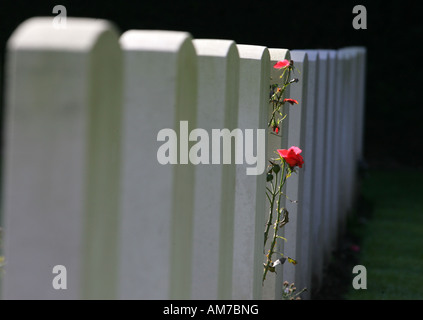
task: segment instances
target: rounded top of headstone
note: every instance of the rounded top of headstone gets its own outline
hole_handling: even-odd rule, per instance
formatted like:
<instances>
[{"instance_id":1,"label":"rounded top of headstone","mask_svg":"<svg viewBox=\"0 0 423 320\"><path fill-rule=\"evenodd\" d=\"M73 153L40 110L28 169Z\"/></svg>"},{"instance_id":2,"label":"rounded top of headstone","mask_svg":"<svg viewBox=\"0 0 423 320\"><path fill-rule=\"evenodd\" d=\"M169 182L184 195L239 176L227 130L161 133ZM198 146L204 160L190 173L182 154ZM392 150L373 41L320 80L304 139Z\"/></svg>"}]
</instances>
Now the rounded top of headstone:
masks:
<instances>
[{"instance_id":1,"label":"rounded top of headstone","mask_svg":"<svg viewBox=\"0 0 423 320\"><path fill-rule=\"evenodd\" d=\"M361 53L366 53L367 50L366 47L362 46L350 46L346 47L340 49L342 50L351 51L355 51Z\"/></svg>"},{"instance_id":2,"label":"rounded top of headstone","mask_svg":"<svg viewBox=\"0 0 423 320\"><path fill-rule=\"evenodd\" d=\"M268 48L264 46L251 45L241 44L237 44L237 46L239 53L240 58L245 59L256 60L260 60L262 59L264 55L266 55L270 57L269 54Z\"/></svg>"},{"instance_id":3,"label":"rounded top of headstone","mask_svg":"<svg viewBox=\"0 0 423 320\"><path fill-rule=\"evenodd\" d=\"M308 60L311 61L316 61L319 55L317 50L310 50L306 49L300 50L296 49L298 50L292 50L291 53L303 53L307 54Z\"/></svg>"},{"instance_id":4,"label":"rounded top of headstone","mask_svg":"<svg viewBox=\"0 0 423 320\"><path fill-rule=\"evenodd\" d=\"M280 61L286 59L291 59L291 57L289 49L275 48L269 48L269 52L271 61Z\"/></svg>"},{"instance_id":5,"label":"rounded top of headstone","mask_svg":"<svg viewBox=\"0 0 423 320\"><path fill-rule=\"evenodd\" d=\"M354 57L358 55L360 51L355 47L343 47L338 50L340 56L348 59L349 58Z\"/></svg>"},{"instance_id":6,"label":"rounded top of headstone","mask_svg":"<svg viewBox=\"0 0 423 320\"><path fill-rule=\"evenodd\" d=\"M318 49L319 52L322 53L326 54L329 58L335 58L337 55L338 51L333 49Z\"/></svg>"},{"instance_id":7,"label":"rounded top of headstone","mask_svg":"<svg viewBox=\"0 0 423 320\"><path fill-rule=\"evenodd\" d=\"M198 55L203 56L209 56L226 57L231 49L235 48L236 52L238 52L236 47L236 43L232 40L216 39L194 39L193 42L196 51Z\"/></svg>"},{"instance_id":8,"label":"rounded top of headstone","mask_svg":"<svg viewBox=\"0 0 423 320\"><path fill-rule=\"evenodd\" d=\"M308 60L308 56L306 51L296 50L292 50L294 51L290 51L291 57L291 59L295 61L296 62L303 62Z\"/></svg>"},{"instance_id":9,"label":"rounded top of headstone","mask_svg":"<svg viewBox=\"0 0 423 320\"><path fill-rule=\"evenodd\" d=\"M329 54L328 50L318 49L309 49L307 50L306 50L309 55L310 57L310 55L315 53L318 54L319 60L327 60L329 56Z\"/></svg>"},{"instance_id":10,"label":"rounded top of headstone","mask_svg":"<svg viewBox=\"0 0 423 320\"><path fill-rule=\"evenodd\" d=\"M35 17L27 20L20 24L10 37L8 43L8 48L14 50L23 50L27 49L36 50L53 50L57 49L73 51L85 51L90 49L96 43L98 38L105 32L113 32L118 38L118 32L115 26L109 21L100 19L84 18L67 18L66 21L59 26L54 21L54 17Z\"/></svg>"},{"instance_id":11,"label":"rounded top of headstone","mask_svg":"<svg viewBox=\"0 0 423 320\"><path fill-rule=\"evenodd\" d=\"M179 51L183 43L187 40L191 40L192 38L191 34L187 32L175 31L149 30L129 30L122 34L120 41L122 48L129 50L158 51L171 52L175 52Z\"/></svg>"}]
</instances>

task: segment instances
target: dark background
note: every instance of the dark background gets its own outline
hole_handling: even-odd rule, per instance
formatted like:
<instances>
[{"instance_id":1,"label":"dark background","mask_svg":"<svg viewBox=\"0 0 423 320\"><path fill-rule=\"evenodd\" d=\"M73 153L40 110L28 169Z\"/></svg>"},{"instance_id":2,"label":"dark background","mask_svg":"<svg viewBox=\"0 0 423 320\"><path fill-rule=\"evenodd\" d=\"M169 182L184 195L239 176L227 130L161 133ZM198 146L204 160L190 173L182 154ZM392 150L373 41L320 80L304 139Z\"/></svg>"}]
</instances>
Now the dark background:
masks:
<instances>
[{"instance_id":1,"label":"dark background","mask_svg":"<svg viewBox=\"0 0 423 320\"><path fill-rule=\"evenodd\" d=\"M80 0L58 1L1 0L0 9L0 41L1 89L4 85L4 61L5 43L17 26L26 19L35 16L53 16L52 10L55 5L65 5L68 16L101 18L113 21L122 32L131 29L155 29L188 31L196 38L216 38L231 39L240 44L252 44L291 49L316 48L333 48L356 45L364 46L368 49L364 154L369 166L406 167L423 167L422 118L421 87L422 66L420 49L423 30L423 11L418 8L419 1L383 1L379 0L365 1L273 1L245 0L241 2L193 0L179 1L84 1ZM364 5L367 10L367 30L356 30L351 26L354 15L351 11L355 5Z\"/></svg>"}]
</instances>

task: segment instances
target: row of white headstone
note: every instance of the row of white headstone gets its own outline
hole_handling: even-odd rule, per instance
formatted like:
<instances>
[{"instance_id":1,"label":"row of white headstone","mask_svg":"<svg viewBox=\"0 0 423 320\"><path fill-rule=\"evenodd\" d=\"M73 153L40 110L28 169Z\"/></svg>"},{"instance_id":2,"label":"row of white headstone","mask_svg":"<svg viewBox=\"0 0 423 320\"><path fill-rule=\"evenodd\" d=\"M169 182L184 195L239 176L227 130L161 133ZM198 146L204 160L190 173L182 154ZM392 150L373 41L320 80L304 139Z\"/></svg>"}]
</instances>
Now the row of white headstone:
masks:
<instances>
[{"instance_id":1,"label":"row of white headstone","mask_svg":"<svg viewBox=\"0 0 423 320\"><path fill-rule=\"evenodd\" d=\"M12 35L7 45L5 134L2 203L6 265L2 281L2 298L10 299L281 299L283 281L295 282L297 288L319 286L324 266L345 223L346 214L353 204L356 162L361 156L363 124L365 48L351 48L336 50L303 50L269 49L262 46L240 45L230 40L193 39L187 32L132 30L120 35L109 21L93 19L68 19L66 29L55 29L50 18L33 18L22 23ZM246 175L247 163L218 165L184 163L192 142L188 134L192 129L201 128L210 133L212 129L267 129L270 83L279 79L272 66L276 61L291 58L300 71L299 82L290 86L289 97L299 100L299 105L292 106L280 134L269 134L265 145L256 144L256 151L274 157L274 150L294 145L303 149L305 165L287 181L286 195L299 203L286 202L290 220L283 231L287 241L279 249L299 263L279 265L262 286L264 254L263 235L267 211L265 191L266 175ZM158 133L163 128L173 128L178 134L178 146L178 164L161 165L157 158L158 149L165 143ZM61 273L53 268L58 265L64 267Z\"/></svg>"}]
</instances>

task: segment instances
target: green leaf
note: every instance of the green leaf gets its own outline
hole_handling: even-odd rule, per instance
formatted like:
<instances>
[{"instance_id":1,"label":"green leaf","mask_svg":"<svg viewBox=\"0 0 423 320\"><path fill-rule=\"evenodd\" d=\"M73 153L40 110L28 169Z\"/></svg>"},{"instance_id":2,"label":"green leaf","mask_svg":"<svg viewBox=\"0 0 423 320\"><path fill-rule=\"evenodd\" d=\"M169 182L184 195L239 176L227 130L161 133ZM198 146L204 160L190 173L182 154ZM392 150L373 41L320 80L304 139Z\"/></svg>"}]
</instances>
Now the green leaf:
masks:
<instances>
[{"instance_id":1,"label":"green leaf","mask_svg":"<svg viewBox=\"0 0 423 320\"><path fill-rule=\"evenodd\" d=\"M286 242L287 242L287 239L281 236L276 235L278 236L275 237L282 239Z\"/></svg>"}]
</instances>

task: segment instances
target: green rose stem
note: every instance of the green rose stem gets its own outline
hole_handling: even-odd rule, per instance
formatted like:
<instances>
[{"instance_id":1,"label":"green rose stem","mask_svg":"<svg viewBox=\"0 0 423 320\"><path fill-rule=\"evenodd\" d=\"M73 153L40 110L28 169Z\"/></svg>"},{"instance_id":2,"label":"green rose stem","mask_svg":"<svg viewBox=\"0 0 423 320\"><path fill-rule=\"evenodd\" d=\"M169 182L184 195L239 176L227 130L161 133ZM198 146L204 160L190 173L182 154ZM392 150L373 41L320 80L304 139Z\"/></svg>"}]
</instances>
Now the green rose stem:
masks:
<instances>
[{"instance_id":1,"label":"green rose stem","mask_svg":"<svg viewBox=\"0 0 423 320\"><path fill-rule=\"evenodd\" d=\"M286 171L286 164L285 160L282 160L282 166L279 184L273 184L272 180L272 190L268 188L267 189L271 194L266 193L270 202L270 207L269 218L266 224L265 237L264 241L264 245L266 245L270 228L272 224L273 218L273 212L276 200L277 209L276 207L277 217L275 222L273 225L274 231L272 240L269 251L266 256L267 260L264 269L263 277L262 281L264 282L267 274L272 263L272 257L275 252L274 250L276 245L277 239L279 238L278 233L279 228L283 227L288 221L287 213L286 209L281 207L281 198L283 193L282 190L287 178L288 174ZM278 180L279 170L276 174L276 181ZM281 217L282 211L284 214L283 220L281 222Z\"/></svg>"},{"instance_id":2,"label":"green rose stem","mask_svg":"<svg viewBox=\"0 0 423 320\"><path fill-rule=\"evenodd\" d=\"M270 204L269 209L269 216L265 226L264 239L264 251L269 237L270 227L273 225L274 230L271 244L267 254L266 255L266 263L264 263L264 269L262 281L263 285L268 271L275 272L275 270L272 259L273 254L276 253L275 248L278 238L285 239L278 235L278 231L288 223L288 211L282 207L281 199L283 194L282 190L285 184L286 180L292 172L291 166L287 163L285 159L281 157L275 161L281 161L282 168L276 163L272 161L268 161L271 163L266 179L271 185L270 187L266 186L266 195ZM284 99L285 90L291 83L298 82L299 79L289 80L294 67L291 60L290 65L284 69L282 75L279 77L283 79L281 87L277 86L271 86L277 90L270 98L269 102L272 106L272 111L268 126L273 129L286 118L283 107L286 102L292 99ZM273 224L275 205L277 214L276 220ZM278 113L281 118L277 120L276 119ZM275 183L274 179L273 174L275 174ZM279 252L282 256L284 255Z\"/></svg>"},{"instance_id":3,"label":"green rose stem","mask_svg":"<svg viewBox=\"0 0 423 320\"><path fill-rule=\"evenodd\" d=\"M273 163L270 172L276 174L276 181L278 181L279 174L281 171L279 184L273 182L273 177L271 181L271 188L266 187L267 190L266 195L270 203L270 209L268 221L267 220L264 236L264 247L265 247L269 236L270 226L272 225L274 208L275 208L275 201L277 206L277 218L274 227L274 232L270 249L267 255L266 254L267 261L265 265L265 270L263 276L263 283L265 279L270 266L272 263L272 258L278 237L277 235L279 228L281 212L285 210L281 210L281 203L282 189L286 180L285 165L285 161L282 159L282 170L275 172L273 169L275 165ZM289 79L291 72L291 66L285 69L280 77L284 79L283 84L279 91L272 95L270 100L273 109L272 112L271 117L268 123L268 127L271 127L277 113L278 112L282 118L280 121L284 120L287 115L283 116L280 108L284 106L283 97L286 89L290 83ZM286 72L288 72L286 78L284 78Z\"/></svg>"},{"instance_id":4,"label":"green rose stem","mask_svg":"<svg viewBox=\"0 0 423 320\"><path fill-rule=\"evenodd\" d=\"M272 123L272 121L274 121L276 113L277 111L284 118L285 118L280 111L281 106L285 105L282 99L284 95L286 88L292 83L289 80L291 72L291 67L287 67L289 68L285 68L281 76L281 78L283 78L287 70L289 72L288 73L285 80L283 85L279 92L275 93L277 94L276 96L277 100L273 99L275 95L274 93L269 101L272 102L273 111L272 112L271 118L268 123L268 127L271 127Z\"/></svg>"},{"instance_id":5,"label":"green rose stem","mask_svg":"<svg viewBox=\"0 0 423 320\"><path fill-rule=\"evenodd\" d=\"M282 174L281 176L281 180L278 185L273 183L273 178L271 182L272 187L272 191L270 188L266 187L266 188L268 192L266 192L267 198L269 199L270 205L269 216L268 220L266 224L266 227L264 235L264 244L265 246L268 238L268 236L270 227L272 224L274 207L276 199L279 193L279 198L277 202L279 207L280 202L280 198L282 193L283 184L286 183L283 181L286 181L286 176L284 180ZM284 172L285 170L285 161L282 161L282 170L277 172L276 173L276 181L278 180L279 172ZM274 173L273 169L272 170Z\"/></svg>"}]
</instances>

